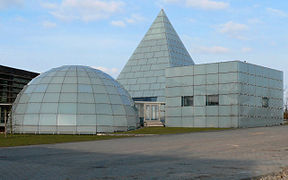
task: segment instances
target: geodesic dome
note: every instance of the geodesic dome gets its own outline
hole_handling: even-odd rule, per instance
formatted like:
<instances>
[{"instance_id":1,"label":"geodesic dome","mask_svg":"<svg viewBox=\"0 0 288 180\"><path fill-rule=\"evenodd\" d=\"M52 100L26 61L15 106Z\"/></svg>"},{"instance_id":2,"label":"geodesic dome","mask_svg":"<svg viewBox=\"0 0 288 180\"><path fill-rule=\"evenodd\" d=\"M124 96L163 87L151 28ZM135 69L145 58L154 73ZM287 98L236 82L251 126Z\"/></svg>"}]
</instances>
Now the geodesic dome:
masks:
<instances>
[{"instance_id":1,"label":"geodesic dome","mask_svg":"<svg viewBox=\"0 0 288 180\"><path fill-rule=\"evenodd\" d=\"M32 80L18 95L13 105L12 112L12 130L16 133L33 133L64 134L95 134L98 132L104 132L125 131L136 128L139 123L139 119L137 116L137 111L134 106L134 103L129 94L119 83L110 76L102 71L85 66L78 66L63 66L53 69L41 74Z\"/></svg>"}]
</instances>

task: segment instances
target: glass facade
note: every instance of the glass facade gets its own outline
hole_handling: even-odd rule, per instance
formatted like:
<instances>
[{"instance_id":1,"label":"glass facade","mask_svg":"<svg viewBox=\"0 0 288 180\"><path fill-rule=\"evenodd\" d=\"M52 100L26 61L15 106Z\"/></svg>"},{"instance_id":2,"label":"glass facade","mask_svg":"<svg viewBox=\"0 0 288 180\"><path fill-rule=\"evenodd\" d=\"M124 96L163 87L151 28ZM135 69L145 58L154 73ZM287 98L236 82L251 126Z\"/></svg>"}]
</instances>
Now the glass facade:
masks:
<instances>
[{"instance_id":1,"label":"glass facade","mask_svg":"<svg viewBox=\"0 0 288 180\"><path fill-rule=\"evenodd\" d=\"M193 65L194 63L188 52L167 17L163 10L161 10L146 34L134 52L121 72L117 79L128 91L134 99L142 99L145 97L156 97L158 102L165 102L165 69L168 67L180 66Z\"/></svg>"},{"instance_id":2,"label":"glass facade","mask_svg":"<svg viewBox=\"0 0 288 180\"><path fill-rule=\"evenodd\" d=\"M5 120L5 118L7 122L8 116L9 112L10 113L12 105L17 95L29 81L38 75L40 74L36 73L35 73L22 70L0 65L0 131L4 131Z\"/></svg>"},{"instance_id":3,"label":"glass facade","mask_svg":"<svg viewBox=\"0 0 288 180\"><path fill-rule=\"evenodd\" d=\"M18 96L13 106L12 120L13 128L13 132L22 133L77 134L95 134L98 132L103 132L126 131L130 129L135 129L139 123L137 116L137 112L134 106L134 103L127 91L116 81L111 77L101 71L85 66L62 66L44 73L32 80L21 92Z\"/></svg>"},{"instance_id":4,"label":"glass facade","mask_svg":"<svg viewBox=\"0 0 288 180\"><path fill-rule=\"evenodd\" d=\"M248 127L265 126L280 125L283 121L283 72L239 61L233 61L229 62L224 62L181 67L172 67L166 69L166 105L165 109L166 113L165 126L176 127ZM183 106L183 97L193 97L194 102L193 106Z\"/></svg>"}]
</instances>

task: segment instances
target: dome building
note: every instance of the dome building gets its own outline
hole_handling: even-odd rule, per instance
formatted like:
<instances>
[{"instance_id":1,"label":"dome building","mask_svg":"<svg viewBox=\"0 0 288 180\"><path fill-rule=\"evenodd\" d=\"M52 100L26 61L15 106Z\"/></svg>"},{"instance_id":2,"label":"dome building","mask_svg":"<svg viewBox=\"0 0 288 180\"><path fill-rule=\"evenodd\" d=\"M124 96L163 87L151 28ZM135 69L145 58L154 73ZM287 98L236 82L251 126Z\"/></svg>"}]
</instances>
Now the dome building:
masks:
<instances>
[{"instance_id":1,"label":"dome building","mask_svg":"<svg viewBox=\"0 0 288 180\"><path fill-rule=\"evenodd\" d=\"M95 134L99 132L104 132L125 131L136 128L139 123L139 119L137 116L137 111L134 106L134 103L129 94L119 83L110 76L102 71L85 66L78 66L63 66L49 70L33 79L18 95L13 105L12 112L12 130L14 133L59 134Z\"/></svg>"}]
</instances>

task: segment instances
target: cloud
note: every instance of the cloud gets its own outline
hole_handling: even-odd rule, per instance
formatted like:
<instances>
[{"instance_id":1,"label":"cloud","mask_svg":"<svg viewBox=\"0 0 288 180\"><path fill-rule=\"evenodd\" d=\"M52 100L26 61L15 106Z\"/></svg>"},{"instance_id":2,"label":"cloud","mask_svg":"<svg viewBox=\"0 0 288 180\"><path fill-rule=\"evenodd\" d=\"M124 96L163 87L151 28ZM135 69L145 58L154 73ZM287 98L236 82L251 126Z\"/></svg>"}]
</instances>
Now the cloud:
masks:
<instances>
[{"instance_id":1,"label":"cloud","mask_svg":"<svg viewBox=\"0 0 288 180\"><path fill-rule=\"evenodd\" d=\"M229 4L224 2L219 1L205 0L186 0L186 4L188 7L192 7L196 8L216 10L225 9L229 7Z\"/></svg>"},{"instance_id":2,"label":"cloud","mask_svg":"<svg viewBox=\"0 0 288 180\"><path fill-rule=\"evenodd\" d=\"M242 32L246 31L250 28L247 25L243 24L236 23L232 21L230 21L224 24L219 25L218 27L218 31L221 33L228 35L230 37L243 40L248 39L246 38L242 35Z\"/></svg>"},{"instance_id":3,"label":"cloud","mask_svg":"<svg viewBox=\"0 0 288 180\"><path fill-rule=\"evenodd\" d=\"M198 9L211 10L220 10L229 8L230 4L226 2L221 1L207 0L162 0L162 2L167 3L173 4L184 5L187 7L198 8Z\"/></svg>"},{"instance_id":4,"label":"cloud","mask_svg":"<svg viewBox=\"0 0 288 180\"><path fill-rule=\"evenodd\" d=\"M252 51L252 48L246 47L244 47L240 50L244 53L247 53Z\"/></svg>"},{"instance_id":5,"label":"cloud","mask_svg":"<svg viewBox=\"0 0 288 180\"><path fill-rule=\"evenodd\" d=\"M126 18L125 20L126 22L131 24L136 23L142 22L146 20L146 18L138 14L132 14L130 18Z\"/></svg>"},{"instance_id":6,"label":"cloud","mask_svg":"<svg viewBox=\"0 0 288 180\"><path fill-rule=\"evenodd\" d=\"M16 7L20 7L22 4L23 6L24 0L0 0L0 9L11 8Z\"/></svg>"},{"instance_id":7,"label":"cloud","mask_svg":"<svg viewBox=\"0 0 288 180\"><path fill-rule=\"evenodd\" d=\"M269 8L265 9L267 10L267 12L273 15L281 17L288 17L288 14L287 13L283 11L278 9Z\"/></svg>"},{"instance_id":8,"label":"cloud","mask_svg":"<svg viewBox=\"0 0 288 180\"><path fill-rule=\"evenodd\" d=\"M109 68L101 66L93 66L91 67L102 71L112 76L112 77L116 77L119 73L119 69L115 68Z\"/></svg>"},{"instance_id":9,"label":"cloud","mask_svg":"<svg viewBox=\"0 0 288 180\"><path fill-rule=\"evenodd\" d=\"M250 18L252 19L248 19L248 23L253 24L261 24L264 22L260 19L256 18Z\"/></svg>"},{"instance_id":10,"label":"cloud","mask_svg":"<svg viewBox=\"0 0 288 180\"><path fill-rule=\"evenodd\" d=\"M229 52L231 51L227 48L221 46L217 46L209 47L199 46L201 47L196 47L192 49L193 53L197 53L204 54L208 53L209 54L224 54Z\"/></svg>"},{"instance_id":11,"label":"cloud","mask_svg":"<svg viewBox=\"0 0 288 180\"><path fill-rule=\"evenodd\" d=\"M46 28L52 28L56 27L56 23L48 21L43 21L42 24L43 27Z\"/></svg>"},{"instance_id":12,"label":"cloud","mask_svg":"<svg viewBox=\"0 0 288 180\"><path fill-rule=\"evenodd\" d=\"M40 5L44 8L51 9L57 9L58 8L58 4L46 2L44 3L43 3Z\"/></svg>"},{"instance_id":13,"label":"cloud","mask_svg":"<svg viewBox=\"0 0 288 180\"><path fill-rule=\"evenodd\" d=\"M88 22L91 21L96 21L96 20L108 18L114 14L122 11L125 4L124 2L120 1L113 1L93 0L63 0L60 4L52 3L43 3L42 6L51 10L50 13L56 18L65 21L71 21L76 20Z\"/></svg>"},{"instance_id":14,"label":"cloud","mask_svg":"<svg viewBox=\"0 0 288 180\"><path fill-rule=\"evenodd\" d=\"M126 25L124 21L118 20L120 21L111 21L111 25L121 27L125 27Z\"/></svg>"},{"instance_id":15,"label":"cloud","mask_svg":"<svg viewBox=\"0 0 288 180\"><path fill-rule=\"evenodd\" d=\"M124 27L128 24L133 24L145 21L147 19L142 16L137 14L132 14L131 17L123 19L124 20L117 20L111 21L111 25L115 26Z\"/></svg>"}]
</instances>

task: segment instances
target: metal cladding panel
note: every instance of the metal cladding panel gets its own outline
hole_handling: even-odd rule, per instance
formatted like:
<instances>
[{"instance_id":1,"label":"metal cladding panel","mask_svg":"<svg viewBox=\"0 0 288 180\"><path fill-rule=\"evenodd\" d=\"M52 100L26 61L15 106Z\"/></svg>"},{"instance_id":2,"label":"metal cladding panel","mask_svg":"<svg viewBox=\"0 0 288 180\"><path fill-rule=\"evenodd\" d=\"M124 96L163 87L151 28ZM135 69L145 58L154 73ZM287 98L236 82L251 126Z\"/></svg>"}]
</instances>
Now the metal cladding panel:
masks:
<instances>
[{"instance_id":1,"label":"metal cladding panel","mask_svg":"<svg viewBox=\"0 0 288 180\"><path fill-rule=\"evenodd\" d=\"M170 97L168 98L167 96L166 101L168 105L169 103L169 106L174 107L176 106L177 107L181 106L181 97Z\"/></svg>"},{"instance_id":2,"label":"metal cladding panel","mask_svg":"<svg viewBox=\"0 0 288 180\"><path fill-rule=\"evenodd\" d=\"M165 111L167 116L180 117L182 116L181 109L180 107L166 107L166 110Z\"/></svg>"},{"instance_id":3,"label":"metal cladding panel","mask_svg":"<svg viewBox=\"0 0 288 180\"><path fill-rule=\"evenodd\" d=\"M206 117L202 117L196 116L194 118L194 127L207 127L206 121Z\"/></svg>"},{"instance_id":4,"label":"metal cladding panel","mask_svg":"<svg viewBox=\"0 0 288 180\"><path fill-rule=\"evenodd\" d=\"M194 127L194 117L182 117L182 127Z\"/></svg>"},{"instance_id":5,"label":"metal cladding panel","mask_svg":"<svg viewBox=\"0 0 288 180\"><path fill-rule=\"evenodd\" d=\"M206 109L206 116L217 116L218 118L219 114L219 106L207 106Z\"/></svg>"},{"instance_id":6,"label":"metal cladding panel","mask_svg":"<svg viewBox=\"0 0 288 180\"><path fill-rule=\"evenodd\" d=\"M181 107L180 103L172 102L175 108L177 104L182 110L182 117L188 118L189 116L193 118L193 127L211 127L217 124L209 117L218 117L218 127L248 127L276 125L282 124L283 86L283 73L279 71L251 64L238 61L197 65L182 67L167 68L166 73L169 81L166 81L166 92L167 97L173 97L176 101L176 97L180 101L181 96L193 96L194 101L192 107ZM219 95L218 115L215 110L216 108L206 105L206 100L208 95ZM263 107L263 98L268 98L269 104L268 108ZM171 106L171 101L167 101L166 105ZM193 114L186 109L193 109ZM169 122L165 125L169 126Z\"/></svg>"},{"instance_id":7,"label":"metal cladding panel","mask_svg":"<svg viewBox=\"0 0 288 180\"><path fill-rule=\"evenodd\" d=\"M180 108L182 109L182 117L193 117L194 115L194 107L187 106L189 107L184 107Z\"/></svg>"},{"instance_id":8,"label":"metal cladding panel","mask_svg":"<svg viewBox=\"0 0 288 180\"><path fill-rule=\"evenodd\" d=\"M166 124L169 124L169 127L182 127L182 118L181 117L177 117L169 116L169 117L165 119Z\"/></svg>"},{"instance_id":9,"label":"metal cladding panel","mask_svg":"<svg viewBox=\"0 0 288 180\"><path fill-rule=\"evenodd\" d=\"M214 127L218 128L219 126L219 116L208 116L210 117L206 117L206 127L211 127L214 128L212 127L216 128Z\"/></svg>"},{"instance_id":10,"label":"metal cladding panel","mask_svg":"<svg viewBox=\"0 0 288 180\"><path fill-rule=\"evenodd\" d=\"M245 63L241 63L239 67L241 71L239 74L239 83L243 84L240 90L241 94L239 97L240 108L239 109L240 122L239 123L240 127L248 127L278 125L282 123L283 119L282 107L283 105L283 73L279 71L263 67ZM268 107L263 107L263 98L268 98Z\"/></svg>"},{"instance_id":11,"label":"metal cladding panel","mask_svg":"<svg viewBox=\"0 0 288 180\"><path fill-rule=\"evenodd\" d=\"M165 101L165 85L166 79L165 74L165 70L167 67L171 67L193 65L194 63L188 52L167 17L164 11L162 9L134 52L122 70L117 79L128 91L132 97L158 97L157 101ZM162 86L153 86L153 84L162 84ZM130 88L134 86L140 87L136 89ZM174 81L175 85L178 83Z\"/></svg>"},{"instance_id":12,"label":"metal cladding panel","mask_svg":"<svg viewBox=\"0 0 288 180\"><path fill-rule=\"evenodd\" d=\"M129 94L120 84L107 74L95 69L85 66L60 66L62 67L52 69L40 75L34 79L21 91L13 105L12 116L12 123L14 132L19 133L48 133L53 134L58 133L71 134L95 134L98 132L102 132L106 129L110 131L118 131L124 129L128 129L129 126L136 128L138 123L137 112L134 107L134 103ZM99 126L100 128L95 128Z\"/></svg>"}]
</instances>

